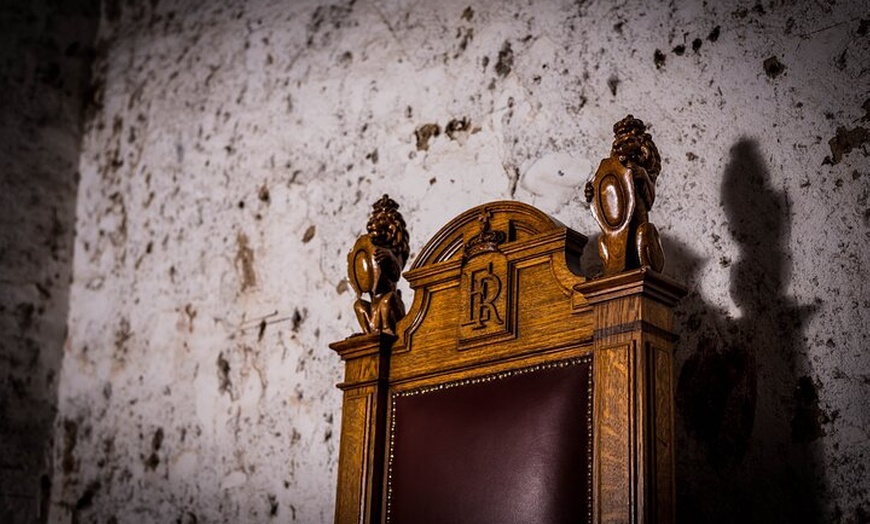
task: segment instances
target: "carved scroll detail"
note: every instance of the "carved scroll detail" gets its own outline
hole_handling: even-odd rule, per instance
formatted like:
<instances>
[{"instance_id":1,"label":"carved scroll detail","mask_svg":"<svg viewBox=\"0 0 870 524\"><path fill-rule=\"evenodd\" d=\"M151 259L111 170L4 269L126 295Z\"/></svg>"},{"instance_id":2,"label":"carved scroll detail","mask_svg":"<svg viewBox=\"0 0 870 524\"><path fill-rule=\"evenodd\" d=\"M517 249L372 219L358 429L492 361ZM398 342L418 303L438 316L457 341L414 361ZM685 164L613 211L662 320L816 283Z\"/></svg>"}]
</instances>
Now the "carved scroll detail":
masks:
<instances>
[{"instance_id":1,"label":"carved scroll detail","mask_svg":"<svg viewBox=\"0 0 870 524\"><path fill-rule=\"evenodd\" d=\"M604 276L642 267L649 267L656 271L661 271L664 265L664 257L658 232L654 225L649 221L648 214L655 200L655 182L661 170L661 160L656 146L642 121L629 115L614 125L615 138L610 157L603 160L590 182L585 185L586 200L591 203L592 212L602 231L599 241L599 253L604 266Z\"/></svg>"},{"instance_id":2,"label":"carved scroll detail","mask_svg":"<svg viewBox=\"0 0 870 524\"><path fill-rule=\"evenodd\" d=\"M373 204L373 210L367 224L367 233L359 237L348 256L348 274L350 282L357 295L354 308L359 323L365 333L377 333L382 332L394 334L397 321L406 314L400 291L396 286L409 254L408 235L403 217L398 211L399 205L387 195L383 197ZM368 294L368 300L362 298Z\"/></svg>"}]
</instances>

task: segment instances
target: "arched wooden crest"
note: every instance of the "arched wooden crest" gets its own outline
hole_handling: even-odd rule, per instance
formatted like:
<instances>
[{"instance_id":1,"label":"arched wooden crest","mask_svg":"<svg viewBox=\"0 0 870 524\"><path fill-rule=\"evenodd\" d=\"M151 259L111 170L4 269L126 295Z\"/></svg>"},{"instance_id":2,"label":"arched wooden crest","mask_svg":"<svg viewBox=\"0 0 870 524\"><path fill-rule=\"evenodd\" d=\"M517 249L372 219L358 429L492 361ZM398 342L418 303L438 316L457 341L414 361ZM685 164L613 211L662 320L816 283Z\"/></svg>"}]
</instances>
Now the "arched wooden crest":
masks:
<instances>
[{"instance_id":1,"label":"arched wooden crest","mask_svg":"<svg viewBox=\"0 0 870 524\"><path fill-rule=\"evenodd\" d=\"M470 209L445 225L422 250L411 269L404 274L414 292L414 302L396 330L399 339L394 346L392 367L395 377L413 373L432 358L442 362L457 358L456 367L504 355L492 345L503 342L514 351L518 350L517 332L521 320L533 323L525 328L528 334L540 333L542 344L547 330L535 325L537 319L517 316L526 308L525 297L533 297L536 292L550 291L552 301L559 297L564 301L562 320L566 321L584 304L581 297L573 292L574 286L587 280L580 274L579 259L587 238L531 206L515 201L499 201ZM527 341L523 344L527 351L534 351L535 346ZM469 351L486 346L488 350ZM457 349L463 355L454 355Z\"/></svg>"}]
</instances>

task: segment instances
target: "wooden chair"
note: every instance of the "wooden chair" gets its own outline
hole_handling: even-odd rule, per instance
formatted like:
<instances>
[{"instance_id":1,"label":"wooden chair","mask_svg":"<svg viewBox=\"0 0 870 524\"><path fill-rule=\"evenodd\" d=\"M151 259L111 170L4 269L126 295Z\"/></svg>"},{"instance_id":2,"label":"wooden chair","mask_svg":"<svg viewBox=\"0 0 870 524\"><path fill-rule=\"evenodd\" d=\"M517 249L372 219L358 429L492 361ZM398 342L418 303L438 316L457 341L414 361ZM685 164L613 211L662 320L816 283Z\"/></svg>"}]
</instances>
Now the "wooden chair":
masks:
<instances>
[{"instance_id":1,"label":"wooden chair","mask_svg":"<svg viewBox=\"0 0 870 524\"><path fill-rule=\"evenodd\" d=\"M376 203L368 229L349 255L349 277L358 295L355 309L364 332L331 345L345 362L344 392L335 521L339 523L445 524L612 523L669 523L674 521L673 348L672 308L684 293L683 287L652 270L643 252L656 249L637 242L638 229L655 230L642 213L648 226L638 225L636 208L623 217L613 206L641 200L638 170L646 167L635 157L613 155L604 161L586 194L603 229L599 249L605 258L605 275L591 280L581 275L579 260L587 238L532 207L519 202L494 202L471 209L450 221L427 243L405 276L415 294L407 315L394 285L407 257L407 234L396 204L386 196ZM622 261L606 260L617 252L622 245Z\"/></svg>"}]
</instances>

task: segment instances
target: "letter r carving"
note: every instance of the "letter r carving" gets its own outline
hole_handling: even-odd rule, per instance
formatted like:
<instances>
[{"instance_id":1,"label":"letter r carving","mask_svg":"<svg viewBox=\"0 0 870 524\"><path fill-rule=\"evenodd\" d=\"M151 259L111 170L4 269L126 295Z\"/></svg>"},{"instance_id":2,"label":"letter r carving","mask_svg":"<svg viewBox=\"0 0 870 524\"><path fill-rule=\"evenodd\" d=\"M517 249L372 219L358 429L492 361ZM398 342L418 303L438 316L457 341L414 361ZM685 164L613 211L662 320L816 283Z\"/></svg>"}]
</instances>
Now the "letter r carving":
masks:
<instances>
[{"instance_id":1,"label":"letter r carving","mask_svg":"<svg viewBox=\"0 0 870 524\"><path fill-rule=\"evenodd\" d=\"M469 316L462 326L472 326L472 329L481 329L486 327L487 323L493 320L500 325L504 323L499 313L495 303L502 291L502 284L497 275L493 273L493 266L491 262L484 267L470 272L469 287Z\"/></svg>"}]
</instances>

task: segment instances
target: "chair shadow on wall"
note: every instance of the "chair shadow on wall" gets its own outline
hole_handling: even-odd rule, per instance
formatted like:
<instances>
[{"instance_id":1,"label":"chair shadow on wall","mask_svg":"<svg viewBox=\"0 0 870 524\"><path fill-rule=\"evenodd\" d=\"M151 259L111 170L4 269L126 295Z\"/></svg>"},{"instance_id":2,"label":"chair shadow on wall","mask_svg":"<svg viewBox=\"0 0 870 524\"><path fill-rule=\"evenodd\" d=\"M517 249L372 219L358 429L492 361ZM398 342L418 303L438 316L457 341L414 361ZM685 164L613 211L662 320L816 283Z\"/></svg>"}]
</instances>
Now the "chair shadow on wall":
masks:
<instances>
[{"instance_id":1,"label":"chair shadow on wall","mask_svg":"<svg viewBox=\"0 0 870 524\"><path fill-rule=\"evenodd\" d=\"M715 262L730 270L730 296L739 310L739 319L706 302L695 289L683 301L677 312L678 345L676 373L678 523L782 522L797 523L822 521L822 499L825 482L818 439L822 434L817 392L811 377L803 328L817 307L799 305L787 292L791 271L788 249L790 209L785 193L771 187L767 167L754 140L742 139L732 148L720 188L730 233L740 249L735 261L724 258ZM667 272L693 287L703 260L678 242L666 241Z\"/></svg>"}]
</instances>

